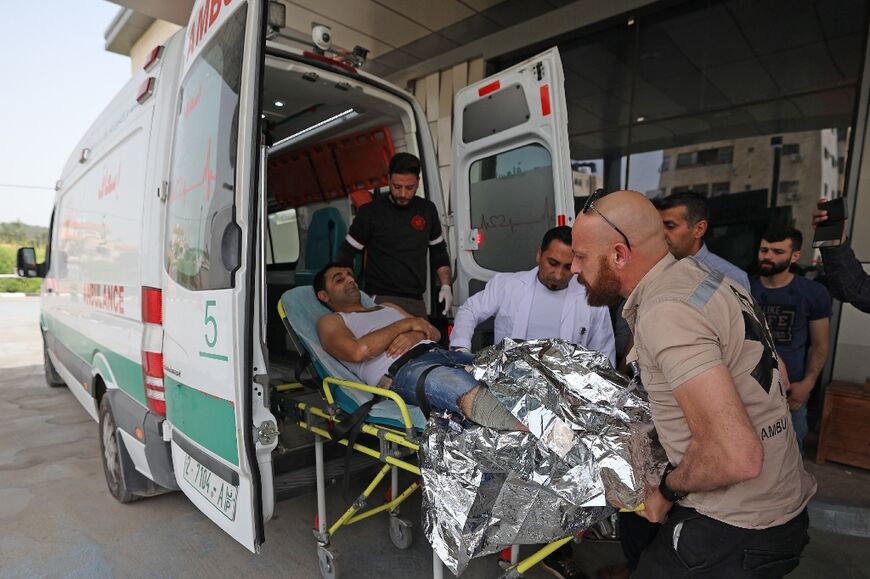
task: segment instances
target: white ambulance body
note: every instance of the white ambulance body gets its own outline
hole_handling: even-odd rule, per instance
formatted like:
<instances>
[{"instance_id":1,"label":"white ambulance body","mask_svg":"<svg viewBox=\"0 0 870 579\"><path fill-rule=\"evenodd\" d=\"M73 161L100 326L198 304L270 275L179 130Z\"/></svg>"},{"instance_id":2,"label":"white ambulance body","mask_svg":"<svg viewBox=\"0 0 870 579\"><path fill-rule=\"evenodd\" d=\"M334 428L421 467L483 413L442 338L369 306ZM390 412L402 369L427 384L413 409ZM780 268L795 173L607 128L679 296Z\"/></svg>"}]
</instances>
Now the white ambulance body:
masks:
<instances>
[{"instance_id":1,"label":"white ambulance body","mask_svg":"<svg viewBox=\"0 0 870 579\"><path fill-rule=\"evenodd\" d=\"M285 382L292 360L275 307L282 292L301 281L319 246L308 243L316 212L327 207L349 225L353 214L349 190L383 187L388 152L409 151L424 163L420 194L432 200L440 212L456 268L456 294L463 300L497 272L529 266L542 233L557 223L571 223L573 206L561 64L556 49L457 92L454 132L454 177L450 202L443 197L432 139L423 110L409 94L347 64L291 45L265 23L266 3L252 0L198 0L189 25L161 47L109 105L75 149L59 181L45 264L18 261L21 274L44 276L41 319L47 380L53 385L65 384L98 423L106 477L112 494L123 502L169 490L181 490L206 516L248 549L257 551L287 475L314 463L303 431L270 405L270 384ZM520 257L519 264L500 257L504 251ZM383 167L370 175L372 162Z\"/></svg>"}]
</instances>

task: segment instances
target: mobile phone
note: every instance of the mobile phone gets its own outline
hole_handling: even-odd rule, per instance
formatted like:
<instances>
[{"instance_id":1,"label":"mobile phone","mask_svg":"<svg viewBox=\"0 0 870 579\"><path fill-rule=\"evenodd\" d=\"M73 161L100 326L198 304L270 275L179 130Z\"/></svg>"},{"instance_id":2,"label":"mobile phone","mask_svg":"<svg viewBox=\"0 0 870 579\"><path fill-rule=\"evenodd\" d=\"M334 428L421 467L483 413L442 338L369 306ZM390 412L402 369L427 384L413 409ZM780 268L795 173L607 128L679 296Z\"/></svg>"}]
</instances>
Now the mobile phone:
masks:
<instances>
[{"instance_id":1,"label":"mobile phone","mask_svg":"<svg viewBox=\"0 0 870 579\"><path fill-rule=\"evenodd\" d=\"M823 202L818 204L818 208L821 210L827 211L828 215L827 222L845 221L847 218L847 210L844 197L840 197L838 198Z\"/></svg>"},{"instance_id":2,"label":"mobile phone","mask_svg":"<svg viewBox=\"0 0 870 579\"><path fill-rule=\"evenodd\" d=\"M847 211L844 198L842 197L817 204L819 209L827 211L828 215L828 219L816 226L812 244L813 248L836 246L840 245L845 227L845 223L847 216Z\"/></svg>"}]
</instances>

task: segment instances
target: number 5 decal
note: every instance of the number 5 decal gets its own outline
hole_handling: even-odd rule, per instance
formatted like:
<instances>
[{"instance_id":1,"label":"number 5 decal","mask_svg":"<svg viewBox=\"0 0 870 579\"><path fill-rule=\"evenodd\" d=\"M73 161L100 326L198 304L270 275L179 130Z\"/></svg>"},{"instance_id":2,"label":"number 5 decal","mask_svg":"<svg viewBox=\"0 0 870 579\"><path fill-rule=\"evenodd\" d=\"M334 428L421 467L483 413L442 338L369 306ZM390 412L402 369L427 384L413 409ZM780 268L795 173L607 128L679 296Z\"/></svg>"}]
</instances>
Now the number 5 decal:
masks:
<instances>
[{"instance_id":1,"label":"number 5 decal","mask_svg":"<svg viewBox=\"0 0 870 579\"><path fill-rule=\"evenodd\" d=\"M209 313L209 307L217 305L215 300L206 300L204 323L206 327L206 331L204 334L205 343L209 349L214 348L218 340L218 326L216 318ZM198 353L202 357L227 362L228 356L211 352L201 351ZM211 337L208 336L211 332Z\"/></svg>"},{"instance_id":2,"label":"number 5 decal","mask_svg":"<svg viewBox=\"0 0 870 579\"><path fill-rule=\"evenodd\" d=\"M214 317L209 314L209 307L217 305L215 300L207 300L205 310L205 318L204 322L207 327L210 324L213 328L213 336L210 340L207 332L205 335L205 340L208 347L212 348L216 345L218 337L218 332L217 323Z\"/></svg>"},{"instance_id":3,"label":"number 5 decal","mask_svg":"<svg viewBox=\"0 0 870 579\"><path fill-rule=\"evenodd\" d=\"M209 348L214 348L214 345L217 344L217 320L215 320L213 316L208 313L208 308L217 305L217 302L213 300L206 300L205 305L205 324L207 327L210 323L214 329L214 333L212 339L208 340L208 331L205 335L205 342Z\"/></svg>"}]
</instances>

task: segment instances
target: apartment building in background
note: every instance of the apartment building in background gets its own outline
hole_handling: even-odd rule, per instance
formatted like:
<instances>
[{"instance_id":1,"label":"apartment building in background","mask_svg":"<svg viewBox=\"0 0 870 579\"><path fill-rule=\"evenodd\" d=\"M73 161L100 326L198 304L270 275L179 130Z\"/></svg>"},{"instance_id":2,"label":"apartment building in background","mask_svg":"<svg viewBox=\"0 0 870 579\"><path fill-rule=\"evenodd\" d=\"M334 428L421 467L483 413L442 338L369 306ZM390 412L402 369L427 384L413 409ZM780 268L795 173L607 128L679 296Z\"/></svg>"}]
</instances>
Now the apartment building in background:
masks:
<instances>
[{"instance_id":1,"label":"apartment building in background","mask_svg":"<svg viewBox=\"0 0 870 579\"><path fill-rule=\"evenodd\" d=\"M660 195L683 191L693 190L710 197L763 189L772 190L775 152L774 139L781 139L780 152L779 189L776 201L777 207L791 206L794 224L807 238L806 250L812 233L811 214L813 205L822 197L830 198L840 196L842 189L842 171L844 166L846 131L842 129L819 130L725 140L664 150L660 172ZM805 251L803 262L810 262L812 251Z\"/></svg>"}]
</instances>

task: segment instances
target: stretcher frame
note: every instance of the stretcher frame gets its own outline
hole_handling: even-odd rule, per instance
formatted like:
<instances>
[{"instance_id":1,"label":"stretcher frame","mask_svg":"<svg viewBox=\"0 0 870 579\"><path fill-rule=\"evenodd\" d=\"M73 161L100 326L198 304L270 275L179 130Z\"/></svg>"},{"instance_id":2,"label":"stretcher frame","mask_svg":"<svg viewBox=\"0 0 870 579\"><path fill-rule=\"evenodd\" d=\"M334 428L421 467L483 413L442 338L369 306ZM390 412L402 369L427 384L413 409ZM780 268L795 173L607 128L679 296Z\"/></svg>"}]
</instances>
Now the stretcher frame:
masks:
<instances>
[{"instance_id":1,"label":"stretcher frame","mask_svg":"<svg viewBox=\"0 0 870 579\"><path fill-rule=\"evenodd\" d=\"M327 376L321 381L321 394L326 404L325 408L306 402L296 401L294 407L297 413L297 426L314 434L317 511L313 533L317 543L318 561L323 579L336 579L339 575L339 567L336 563L336 553L330 544L330 539L340 529L383 512L388 512L390 537L394 545L401 550L409 548L413 542L412 523L400 517L400 505L421 487L421 468L405 459L419 453L420 443L406 403L395 391ZM371 481L337 520L332 525L327 524L326 501L326 486L323 447L326 440L335 442L380 461L383 465ZM332 434L334 427L342 421L344 412L337 404L332 391L333 387L350 388L392 400L400 411L404 432L398 428L366 422L361 427L360 433L377 442L376 448L357 441L351 443L347 437L335 439ZM524 559L519 561L519 545L513 545L503 552L502 561L505 565L501 579L514 579L520 577L556 550L570 542L582 539L583 532L548 543ZM392 475L386 503L367 509L368 501L388 473ZM419 477L399 494L399 469ZM433 579L444 579L444 566L433 549ZM277 391L298 390L302 385L293 384L274 387ZM279 300L278 310L283 322L288 325L283 305Z\"/></svg>"},{"instance_id":2,"label":"stretcher frame","mask_svg":"<svg viewBox=\"0 0 870 579\"><path fill-rule=\"evenodd\" d=\"M399 493L398 469L421 477L420 467L404 459L419 452L419 443L405 402L394 391L326 376L322 382L322 394L327 404L326 409L304 402L295 403L299 418L297 425L315 435L315 465L317 492L317 511L314 533L318 546L318 558L325 578L337 577L335 559L335 551L330 548L330 539L339 529L386 511L390 518L390 536L396 548L403 549L411 547L411 523L399 518L400 505L422 486L419 478ZM332 386L356 389L393 400L399 406L406 432L388 426L366 423L362 425L361 433L377 440L377 448L355 441L351 449L381 461L383 465L368 485L336 521L330 525L327 521L323 445L327 439L346 446L351 443L347 438L333 439L332 432L334 426L341 422L341 412L332 394ZM520 562L518 545L510 548L509 563L501 576L506 579L520 577L560 547L575 540L575 536L569 536L547 544ZM387 503L366 509L368 501L388 473L392 474ZM443 564L433 550L433 579L444 579Z\"/></svg>"}]
</instances>

